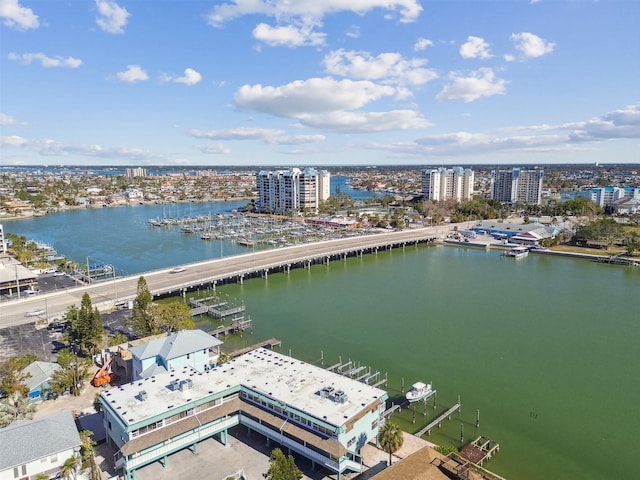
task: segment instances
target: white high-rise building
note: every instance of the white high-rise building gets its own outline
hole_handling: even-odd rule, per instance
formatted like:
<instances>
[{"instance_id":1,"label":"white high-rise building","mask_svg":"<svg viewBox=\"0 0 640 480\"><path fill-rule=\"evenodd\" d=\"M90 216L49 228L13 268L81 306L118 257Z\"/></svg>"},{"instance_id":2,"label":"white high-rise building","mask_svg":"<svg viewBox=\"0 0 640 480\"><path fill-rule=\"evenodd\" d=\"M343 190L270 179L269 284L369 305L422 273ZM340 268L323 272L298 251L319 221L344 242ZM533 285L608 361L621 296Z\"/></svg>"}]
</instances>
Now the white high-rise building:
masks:
<instances>
[{"instance_id":1,"label":"white high-rise building","mask_svg":"<svg viewBox=\"0 0 640 480\"><path fill-rule=\"evenodd\" d=\"M146 171L144 168L140 167L135 167L137 168L126 168L125 175L127 178L142 177L146 176Z\"/></svg>"},{"instance_id":2,"label":"white high-rise building","mask_svg":"<svg viewBox=\"0 0 640 480\"><path fill-rule=\"evenodd\" d=\"M6 241L4 235L3 225L1 223L0 226L0 254L3 254L7 252L7 246Z\"/></svg>"},{"instance_id":3,"label":"white high-rise building","mask_svg":"<svg viewBox=\"0 0 640 480\"><path fill-rule=\"evenodd\" d=\"M320 202L328 199L330 194L330 174L326 171L318 171L310 168L303 170L295 168L285 171L260 171L256 176L256 180L258 193L257 210L261 212L283 213L290 212L317 212Z\"/></svg>"},{"instance_id":4,"label":"white high-rise building","mask_svg":"<svg viewBox=\"0 0 640 480\"><path fill-rule=\"evenodd\" d=\"M474 174L473 170L460 167L456 167L451 169L441 168L424 170L422 173L422 192L426 199L441 201L452 198L458 201L470 200L473 192L474 178Z\"/></svg>"},{"instance_id":5,"label":"white high-rise building","mask_svg":"<svg viewBox=\"0 0 640 480\"><path fill-rule=\"evenodd\" d=\"M544 171L539 169L529 170L522 170L518 168L510 170L495 170L491 172L491 198L498 200L504 203L512 203L519 202L533 204L541 204L542 183Z\"/></svg>"}]
</instances>

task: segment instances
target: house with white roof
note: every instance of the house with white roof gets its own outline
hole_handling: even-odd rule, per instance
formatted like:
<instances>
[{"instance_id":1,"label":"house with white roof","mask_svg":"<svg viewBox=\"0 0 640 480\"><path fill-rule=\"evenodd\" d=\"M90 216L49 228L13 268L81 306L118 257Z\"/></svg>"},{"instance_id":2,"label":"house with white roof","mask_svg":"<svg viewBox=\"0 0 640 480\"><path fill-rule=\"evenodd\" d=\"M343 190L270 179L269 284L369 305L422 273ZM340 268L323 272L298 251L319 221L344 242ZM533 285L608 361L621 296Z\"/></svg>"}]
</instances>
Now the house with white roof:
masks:
<instances>
[{"instance_id":1,"label":"house with white roof","mask_svg":"<svg viewBox=\"0 0 640 480\"><path fill-rule=\"evenodd\" d=\"M320 466L332 471L339 480L344 472L362 472L361 448L376 437L384 421L384 411L388 394L383 390L368 384L270 350L260 348L239 356L223 364L202 372L186 366L104 391L100 394L108 443L117 450L113 460L116 468L126 480L136 479L136 470L159 460L167 469L170 455L186 448L197 454L198 442L214 437L226 446L229 428L240 425L245 427L252 433L264 436L268 445L275 443L310 460L314 468Z\"/></svg>"},{"instance_id":2,"label":"house with white roof","mask_svg":"<svg viewBox=\"0 0 640 480\"><path fill-rule=\"evenodd\" d=\"M198 372L204 371L214 364L217 360L220 352L219 347L223 342L201 330L185 330L138 345L129 348L132 358L132 380L137 380L187 366L194 368Z\"/></svg>"},{"instance_id":3,"label":"house with white roof","mask_svg":"<svg viewBox=\"0 0 640 480\"><path fill-rule=\"evenodd\" d=\"M65 461L72 456L80 454L81 440L71 411L64 411L50 416L35 420L19 420L0 430L0 480L9 480L34 478L39 474L43 473L52 478L58 475Z\"/></svg>"}]
</instances>

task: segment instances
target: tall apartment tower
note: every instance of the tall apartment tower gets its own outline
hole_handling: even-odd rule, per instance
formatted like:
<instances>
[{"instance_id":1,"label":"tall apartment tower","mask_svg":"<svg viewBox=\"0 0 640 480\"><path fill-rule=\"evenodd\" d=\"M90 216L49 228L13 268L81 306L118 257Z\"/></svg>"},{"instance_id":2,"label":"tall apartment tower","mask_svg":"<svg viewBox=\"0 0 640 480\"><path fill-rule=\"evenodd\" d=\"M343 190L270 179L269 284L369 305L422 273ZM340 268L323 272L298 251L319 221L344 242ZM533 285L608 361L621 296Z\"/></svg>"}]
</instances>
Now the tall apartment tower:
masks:
<instances>
[{"instance_id":1,"label":"tall apartment tower","mask_svg":"<svg viewBox=\"0 0 640 480\"><path fill-rule=\"evenodd\" d=\"M442 168L434 169L427 169L422 172L422 192L426 199L441 201L452 198L458 201L470 200L473 192L474 178L474 174L473 170L460 167L456 167L451 169Z\"/></svg>"},{"instance_id":2,"label":"tall apartment tower","mask_svg":"<svg viewBox=\"0 0 640 480\"><path fill-rule=\"evenodd\" d=\"M256 176L258 195L257 210L263 212L283 213L288 212L317 212L320 202L329 198L330 190L330 174L326 171L318 171L310 168L303 170L295 168L285 171L260 171Z\"/></svg>"},{"instance_id":3,"label":"tall apartment tower","mask_svg":"<svg viewBox=\"0 0 640 480\"><path fill-rule=\"evenodd\" d=\"M137 168L126 168L125 175L128 178L138 177L142 177L146 176L146 171L144 168L140 167L135 167Z\"/></svg>"},{"instance_id":4,"label":"tall apartment tower","mask_svg":"<svg viewBox=\"0 0 640 480\"><path fill-rule=\"evenodd\" d=\"M491 198L498 200L504 203L512 203L519 202L533 204L541 204L542 183L544 171L539 169L531 170L522 170L518 168L510 170L495 170L491 172Z\"/></svg>"},{"instance_id":5,"label":"tall apartment tower","mask_svg":"<svg viewBox=\"0 0 640 480\"><path fill-rule=\"evenodd\" d=\"M3 254L7 252L7 246L4 234L3 226L4 225L0 224L0 254Z\"/></svg>"}]
</instances>

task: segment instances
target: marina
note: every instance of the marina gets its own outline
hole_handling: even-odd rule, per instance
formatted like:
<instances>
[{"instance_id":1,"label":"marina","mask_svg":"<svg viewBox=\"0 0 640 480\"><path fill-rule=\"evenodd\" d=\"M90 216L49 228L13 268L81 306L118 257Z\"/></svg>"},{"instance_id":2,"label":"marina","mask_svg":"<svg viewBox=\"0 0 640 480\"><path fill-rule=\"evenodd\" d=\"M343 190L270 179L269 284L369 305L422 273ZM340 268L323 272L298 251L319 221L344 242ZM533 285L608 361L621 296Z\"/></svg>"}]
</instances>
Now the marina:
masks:
<instances>
[{"instance_id":1,"label":"marina","mask_svg":"<svg viewBox=\"0 0 640 480\"><path fill-rule=\"evenodd\" d=\"M640 396L640 386L633 369L640 361L634 340L640 335L636 318L640 305L636 292L640 278L638 269L575 258L533 254L516 269L511 262L496 262L502 252L486 249L435 247L427 243L404 248L382 249L371 255L356 255L327 263L325 258L302 268L257 275L252 281L217 284L217 295L236 299L250 311L260 308L259 321L253 321L253 335L228 335L224 341L230 350L238 350L262 339L278 338L294 356L317 362L317 356L309 353L323 350L325 359L350 356L378 371L391 395L402 398L400 377L420 379L428 374L438 386L438 403L455 405L457 392L463 393L467 407L431 432L429 440L439 444L459 445L461 422L469 439L481 435L498 440L505 449L491 460L488 468L508 478L530 479L559 477L599 480L640 476L640 471L631 452L640 447L633 432L640 428L640 419L610 412L633 411ZM146 226L147 206L71 212L14 223L27 238L40 238L67 255L83 259L88 251L113 266L130 265L127 273L139 273L219 257L221 246L175 230ZM420 429L421 421L413 423L411 409L394 409L391 419L409 433ZM119 231L94 232L89 225L114 223L123 226ZM224 240L224 257L241 247ZM476 408L483 412L483 424L476 430ZM191 270L170 276L176 282ZM121 241L124 228L129 234L126 244ZM526 277L527 289L517 288ZM573 301L586 291L595 293ZM540 315L541 303L549 313ZM115 283L121 296L119 278ZM428 415L422 424L431 423Z\"/></svg>"}]
</instances>

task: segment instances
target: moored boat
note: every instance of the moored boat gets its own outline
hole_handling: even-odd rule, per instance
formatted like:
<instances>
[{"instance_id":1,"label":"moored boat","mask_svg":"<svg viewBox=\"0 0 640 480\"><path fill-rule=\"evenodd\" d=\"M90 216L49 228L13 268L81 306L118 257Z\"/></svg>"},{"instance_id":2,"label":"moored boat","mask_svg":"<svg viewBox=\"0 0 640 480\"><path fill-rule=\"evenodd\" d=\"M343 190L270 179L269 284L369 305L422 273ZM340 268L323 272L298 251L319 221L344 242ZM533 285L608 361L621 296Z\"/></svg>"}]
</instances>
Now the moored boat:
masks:
<instances>
[{"instance_id":1,"label":"moored boat","mask_svg":"<svg viewBox=\"0 0 640 480\"><path fill-rule=\"evenodd\" d=\"M522 258L527 256L529 252L529 248L525 247L515 247L505 252L504 251L504 256L515 258Z\"/></svg>"},{"instance_id":2,"label":"moored boat","mask_svg":"<svg viewBox=\"0 0 640 480\"><path fill-rule=\"evenodd\" d=\"M418 382L413 384L411 389L406 393L406 399L411 403L426 400L436 392L432 388L432 384L426 384L422 382Z\"/></svg>"}]
</instances>

